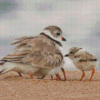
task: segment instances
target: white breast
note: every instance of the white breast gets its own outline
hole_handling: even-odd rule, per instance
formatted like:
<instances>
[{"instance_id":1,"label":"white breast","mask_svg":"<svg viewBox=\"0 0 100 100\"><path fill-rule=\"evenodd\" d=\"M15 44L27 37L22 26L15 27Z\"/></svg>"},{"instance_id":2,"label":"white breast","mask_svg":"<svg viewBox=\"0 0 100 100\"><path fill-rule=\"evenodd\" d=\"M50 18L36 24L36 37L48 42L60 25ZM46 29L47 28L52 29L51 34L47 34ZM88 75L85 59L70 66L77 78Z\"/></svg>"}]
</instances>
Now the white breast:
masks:
<instances>
[{"instance_id":1,"label":"white breast","mask_svg":"<svg viewBox=\"0 0 100 100\"><path fill-rule=\"evenodd\" d=\"M88 61L86 62L74 62L75 65L78 69L86 71L89 71L96 67L98 65L97 61Z\"/></svg>"}]
</instances>

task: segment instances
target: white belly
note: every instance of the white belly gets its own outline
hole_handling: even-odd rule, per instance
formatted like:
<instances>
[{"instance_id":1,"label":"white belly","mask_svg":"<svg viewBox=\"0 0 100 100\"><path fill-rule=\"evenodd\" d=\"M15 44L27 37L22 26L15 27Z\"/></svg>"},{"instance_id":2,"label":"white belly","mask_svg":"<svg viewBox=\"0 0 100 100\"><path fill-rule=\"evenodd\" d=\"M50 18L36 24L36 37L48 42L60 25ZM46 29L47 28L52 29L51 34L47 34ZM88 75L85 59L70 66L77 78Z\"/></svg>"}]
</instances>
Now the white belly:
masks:
<instances>
[{"instance_id":1,"label":"white belly","mask_svg":"<svg viewBox=\"0 0 100 100\"><path fill-rule=\"evenodd\" d=\"M11 63L10 66L14 66L15 67L11 70L14 71L19 72L24 74L28 74L33 73L39 69L37 68L27 64L21 64L15 63Z\"/></svg>"},{"instance_id":2,"label":"white belly","mask_svg":"<svg viewBox=\"0 0 100 100\"><path fill-rule=\"evenodd\" d=\"M61 67L56 67L52 69L51 69L48 74L49 75L51 75L58 74L58 73L61 69Z\"/></svg>"},{"instance_id":3,"label":"white belly","mask_svg":"<svg viewBox=\"0 0 100 100\"><path fill-rule=\"evenodd\" d=\"M97 66L97 62L93 61L90 61L86 62L74 62L75 65L78 69L86 71L90 71L91 70Z\"/></svg>"},{"instance_id":4,"label":"white belly","mask_svg":"<svg viewBox=\"0 0 100 100\"><path fill-rule=\"evenodd\" d=\"M33 66L26 64L16 63L12 63L8 62L6 63L2 66L2 67L0 71L4 70L3 73L10 71L14 71L19 72L25 74L30 74L31 73L36 76L42 76L45 75L43 76L50 75L57 74L60 70L63 64L62 62L61 67L49 68L41 68L37 66Z\"/></svg>"}]
</instances>

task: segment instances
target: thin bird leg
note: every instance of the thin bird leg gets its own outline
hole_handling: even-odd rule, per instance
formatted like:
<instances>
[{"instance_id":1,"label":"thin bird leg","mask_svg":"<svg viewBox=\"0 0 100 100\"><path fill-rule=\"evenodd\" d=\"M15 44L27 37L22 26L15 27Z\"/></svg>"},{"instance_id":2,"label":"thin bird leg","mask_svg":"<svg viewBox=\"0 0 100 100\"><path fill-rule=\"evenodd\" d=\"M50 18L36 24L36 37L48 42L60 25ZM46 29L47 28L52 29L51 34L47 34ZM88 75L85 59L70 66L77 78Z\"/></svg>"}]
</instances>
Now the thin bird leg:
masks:
<instances>
[{"instance_id":1,"label":"thin bird leg","mask_svg":"<svg viewBox=\"0 0 100 100\"><path fill-rule=\"evenodd\" d=\"M53 75L51 75L51 80L53 80Z\"/></svg>"},{"instance_id":2,"label":"thin bird leg","mask_svg":"<svg viewBox=\"0 0 100 100\"><path fill-rule=\"evenodd\" d=\"M41 78L38 79L42 79L46 76L42 76Z\"/></svg>"},{"instance_id":3,"label":"thin bird leg","mask_svg":"<svg viewBox=\"0 0 100 100\"><path fill-rule=\"evenodd\" d=\"M81 82L82 80L85 75L84 71L82 71L83 73L80 80Z\"/></svg>"},{"instance_id":4,"label":"thin bird leg","mask_svg":"<svg viewBox=\"0 0 100 100\"><path fill-rule=\"evenodd\" d=\"M93 76L95 72L95 68L93 68L92 73L92 74L89 81L91 81Z\"/></svg>"},{"instance_id":5,"label":"thin bird leg","mask_svg":"<svg viewBox=\"0 0 100 100\"><path fill-rule=\"evenodd\" d=\"M64 81L66 81L66 78L65 71L62 67L61 69L62 70L64 77Z\"/></svg>"},{"instance_id":6,"label":"thin bird leg","mask_svg":"<svg viewBox=\"0 0 100 100\"><path fill-rule=\"evenodd\" d=\"M21 78L22 76L20 72L19 71L18 73Z\"/></svg>"},{"instance_id":7,"label":"thin bird leg","mask_svg":"<svg viewBox=\"0 0 100 100\"><path fill-rule=\"evenodd\" d=\"M33 75L34 74L30 73L30 78L33 79Z\"/></svg>"},{"instance_id":8,"label":"thin bird leg","mask_svg":"<svg viewBox=\"0 0 100 100\"><path fill-rule=\"evenodd\" d=\"M58 73L57 75L56 73L57 81L60 81L61 79Z\"/></svg>"}]
</instances>

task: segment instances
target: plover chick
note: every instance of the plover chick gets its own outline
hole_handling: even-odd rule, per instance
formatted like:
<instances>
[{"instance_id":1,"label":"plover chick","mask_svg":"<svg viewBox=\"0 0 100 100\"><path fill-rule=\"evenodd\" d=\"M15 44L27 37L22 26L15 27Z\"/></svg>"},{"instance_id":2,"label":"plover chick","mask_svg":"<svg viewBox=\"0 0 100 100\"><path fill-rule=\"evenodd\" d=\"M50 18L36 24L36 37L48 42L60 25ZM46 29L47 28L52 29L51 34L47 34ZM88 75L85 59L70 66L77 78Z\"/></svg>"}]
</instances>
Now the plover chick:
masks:
<instances>
[{"instance_id":1,"label":"plover chick","mask_svg":"<svg viewBox=\"0 0 100 100\"><path fill-rule=\"evenodd\" d=\"M69 53L65 55L65 57L69 57L73 62L77 68L81 70L83 73L80 80L81 81L85 75L85 72L83 71L88 71L92 70L92 76L91 74L90 80L90 82L95 72L95 68L97 65L98 60L97 60L96 56L88 52L81 48L77 47L72 47L71 49L70 47Z\"/></svg>"}]
</instances>

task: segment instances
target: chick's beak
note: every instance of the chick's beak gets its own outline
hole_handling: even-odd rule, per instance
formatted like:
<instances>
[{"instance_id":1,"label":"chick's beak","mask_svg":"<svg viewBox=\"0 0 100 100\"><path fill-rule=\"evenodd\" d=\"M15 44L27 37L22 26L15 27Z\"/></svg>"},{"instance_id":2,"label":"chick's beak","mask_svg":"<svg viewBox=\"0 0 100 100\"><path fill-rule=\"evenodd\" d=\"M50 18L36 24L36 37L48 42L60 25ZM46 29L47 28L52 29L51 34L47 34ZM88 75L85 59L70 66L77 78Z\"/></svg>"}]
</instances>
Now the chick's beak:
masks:
<instances>
[{"instance_id":1,"label":"chick's beak","mask_svg":"<svg viewBox=\"0 0 100 100\"><path fill-rule=\"evenodd\" d=\"M63 36L62 39L61 37L62 41L66 41L66 40Z\"/></svg>"},{"instance_id":2,"label":"chick's beak","mask_svg":"<svg viewBox=\"0 0 100 100\"><path fill-rule=\"evenodd\" d=\"M70 55L66 54L65 57L68 57Z\"/></svg>"}]
</instances>

